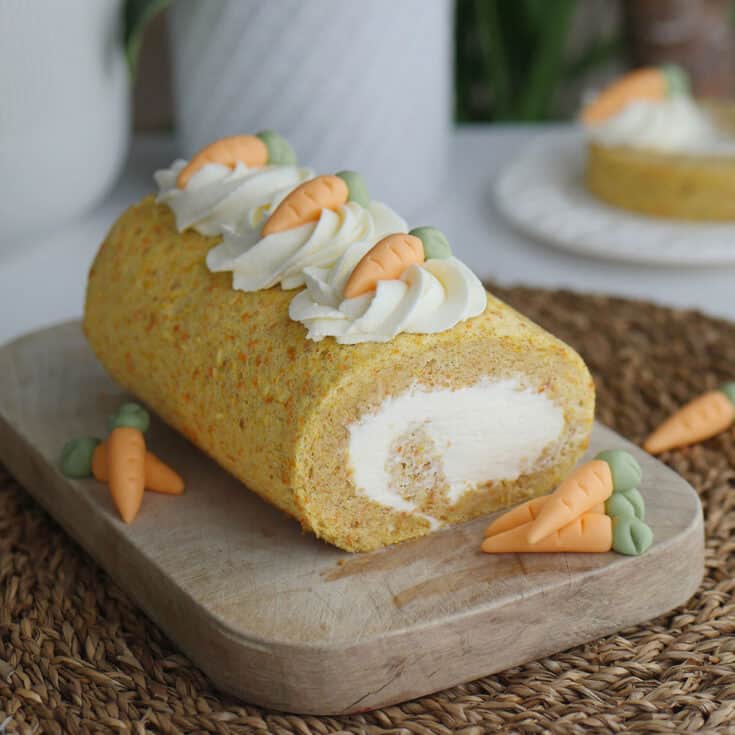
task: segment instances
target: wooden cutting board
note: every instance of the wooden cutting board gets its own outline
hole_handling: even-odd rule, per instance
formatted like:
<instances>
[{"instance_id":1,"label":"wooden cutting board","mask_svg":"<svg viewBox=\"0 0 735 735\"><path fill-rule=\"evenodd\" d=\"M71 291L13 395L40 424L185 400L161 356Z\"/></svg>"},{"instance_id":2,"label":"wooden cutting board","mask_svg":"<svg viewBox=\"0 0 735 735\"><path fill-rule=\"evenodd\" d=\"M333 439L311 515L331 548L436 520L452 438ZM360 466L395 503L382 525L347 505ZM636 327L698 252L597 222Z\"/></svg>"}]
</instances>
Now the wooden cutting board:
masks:
<instances>
[{"instance_id":1,"label":"wooden cutting board","mask_svg":"<svg viewBox=\"0 0 735 735\"><path fill-rule=\"evenodd\" d=\"M636 455L644 469L643 491L656 540L649 552L637 558L614 555L484 555L478 550L487 518L449 528L422 539L372 553L352 556L302 533L295 522L258 499L175 432L154 418L148 444L183 474L189 488L182 498L147 493L138 519L128 527L117 518L107 488L93 480L71 481L58 472L57 459L64 441L78 435L104 435L107 416L127 397L104 373L84 341L78 323L68 323L26 336L0 350L0 458L21 483L218 686L253 703L295 712L325 714L362 711L413 698L542 657L654 617L684 602L697 589L703 573L703 520L697 495L682 478L605 427L595 427L590 454L609 447L625 447Z\"/></svg>"}]
</instances>

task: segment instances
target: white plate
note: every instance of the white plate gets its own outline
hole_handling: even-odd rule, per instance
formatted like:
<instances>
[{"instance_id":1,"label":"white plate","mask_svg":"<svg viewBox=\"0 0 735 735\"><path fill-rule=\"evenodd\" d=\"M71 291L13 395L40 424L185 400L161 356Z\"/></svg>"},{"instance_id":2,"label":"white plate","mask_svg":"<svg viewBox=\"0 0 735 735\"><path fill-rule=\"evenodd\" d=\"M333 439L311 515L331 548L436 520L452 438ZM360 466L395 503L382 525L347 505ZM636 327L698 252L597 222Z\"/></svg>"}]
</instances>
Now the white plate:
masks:
<instances>
[{"instance_id":1,"label":"white plate","mask_svg":"<svg viewBox=\"0 0 735 735\"><path fill-rule=\"evenodd\" d=\"M583 178L585 144L580 132L547 133L533 142L501 173L496 184L496 202L501 212L523 233L560 248L589 256L640 263L675 265L735 264L735 223L696 223L639 215L609 206L593 197L584 187Z\"/></svg>"}]
</instances>

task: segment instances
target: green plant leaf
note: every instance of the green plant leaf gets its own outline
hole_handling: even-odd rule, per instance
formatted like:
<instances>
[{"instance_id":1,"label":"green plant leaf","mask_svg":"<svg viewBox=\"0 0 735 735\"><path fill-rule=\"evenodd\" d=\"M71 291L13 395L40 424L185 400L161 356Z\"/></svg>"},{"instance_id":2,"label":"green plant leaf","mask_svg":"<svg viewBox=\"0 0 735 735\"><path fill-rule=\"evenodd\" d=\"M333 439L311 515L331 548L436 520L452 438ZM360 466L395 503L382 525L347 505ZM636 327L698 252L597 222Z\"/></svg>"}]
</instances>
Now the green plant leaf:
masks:
<instances>
[{"instance_id":1,"label":"green plant leaf","mask_svg":"<svg viewBox=\"0 0 735 735\"><path fill-rule=\"evenodd\" d=\"M458 122L467 122L471 120L470 100L472 77L472 58L470 44L474 20L469 6L466 0L457 0L455 7L455 35L454 42L455 64L455 117Z\"/></svg>"},{"instance_id":2,"label":"green plant leaf","mask_svg":"<svg viewBox=\"0 0 735 735\"><path fill-rule=\"evenodd\" d=\"M532 55L528 77L520 98L518 108L518 117L525 121L545 119L549 116L549 109L563 74L565 45L573 14L576 8L576 0L558 0L547 5L555 11L549 12L545 26Z\"/></svg>"},{"instance_id":3,"label":"green plant leaf","mask_svg":"<svg viewBox=\"0 0 735 735\"><path fill-rule=\"evenodd\" d=\"M549 17L549 13L554 11L553 3L549 3L548 0L524 0L523 2L515 4L521 7L527 21L528 26L533 29L534 34L538 34L543 32Z\"/></svg>"},{"instance_id":4,"label":"green plant leaf","mask_svg":"<svg viewBox=\"0 0 735 735\"><path fill-rule=\"evenodd\" d=\"M530 0L517 0L513 2L508 2L504 0L493 0L497 9L498 31L502 36L505 47L511 85L511 95L514 102L518 97L518 90L524 82L528 72L530 56L529 50L536 45L540 32L537 27L539 20L536 14L540 10L532 11ZM553 3L546 3L541 12L553 12ZM511 108L510 115L514 114Z\"/></svg>"},{"instance_id":5,"label":"green plant leaf","mask_svg":"<svg viewBox=\"0 0 735 735\"><path fill-rule=\"evenodd\" d=\"M552 118L557 91L568 81L576 80L592 69L606 63L624 50L623 33L600 29L595 38L574 58L568 59L567 42L576 10L582 4L575 0L456 0L456 108L459 121L518 120L540 120Z\"/></svg>"},{"instance_id":6,"label":"green plant leaf","mask_svg":"<svg viewBox=\"0 0 735 735\"><path fill-rule=\"evenodd\" d=\"M476 0L475 8L485 83L491 87L493 92L493 105L496 119L508 119L511 108L511 72L498 11L496 0Z\"/></svg>"},{"instance_id":7,"label":"green plant leaf","mask_svg":"<svg viewBox=\"0 0 735 735\"><path fill-rule=\"evenodd\" d=\"M134 78L136 74L138 57L145 29L150 21L170 4L170 0L126 0L124 8L124 42L130 74Z\"/></svg>"}]
</instances>

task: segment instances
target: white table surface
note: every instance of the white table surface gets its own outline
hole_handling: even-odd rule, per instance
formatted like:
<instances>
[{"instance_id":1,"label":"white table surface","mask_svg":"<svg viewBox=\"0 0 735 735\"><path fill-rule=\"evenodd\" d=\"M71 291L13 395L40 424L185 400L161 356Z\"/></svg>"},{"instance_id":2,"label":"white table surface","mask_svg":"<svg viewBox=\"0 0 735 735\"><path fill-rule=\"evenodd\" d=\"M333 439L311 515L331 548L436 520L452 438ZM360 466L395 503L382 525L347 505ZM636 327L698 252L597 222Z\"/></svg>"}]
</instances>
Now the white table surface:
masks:
<instances>
[{"instance_id":1,"label":"white table surface","mask_svg":"<svg viewBox=\"0 0 735 735\"><path fill-rule=\"evenodd\" d=\"M735 319L735 268L679 268L627 265L566 254L514 232L495 210L492 201L492 184L497 173L527 143L546 130L558 130L560 126L481 126L461 128L453 140L452 167L441 201L415 213L411 224L434 224L449 234L455 253L482 277L486 276L504 284L524 284L548 287L563 287L586 292L602 292L640 298L675 306L696 308L714 315ZM171 136L163 135L139 136L133 143L128 165L117 185L101 205L80 220L17 245L8 252L0 243L0 343L31 330L81 315L87 269L108 228L122 210L153 189L152 171L169 164L177 152Z\"/></svg>"}]
</instances>

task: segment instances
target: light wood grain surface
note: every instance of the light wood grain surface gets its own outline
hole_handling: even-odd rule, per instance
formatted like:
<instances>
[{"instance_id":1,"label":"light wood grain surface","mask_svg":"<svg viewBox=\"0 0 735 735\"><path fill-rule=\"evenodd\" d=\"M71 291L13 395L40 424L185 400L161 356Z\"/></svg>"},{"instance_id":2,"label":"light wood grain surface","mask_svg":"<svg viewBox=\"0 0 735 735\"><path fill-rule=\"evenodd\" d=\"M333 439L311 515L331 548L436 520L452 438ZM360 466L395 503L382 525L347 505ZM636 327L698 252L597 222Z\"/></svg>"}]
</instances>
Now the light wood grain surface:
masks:
<instances>
[{"instance_id":1,"label":"light wood grain surface","mask_svg":"<svg viewBox=\"0 0 735 735\"><path fill-rule=\"evenodd\" d=\"M154 419L148 438L149 447L179 470L187 482L187 493L179 498L147 493L138 519L128 527L118 519L106 488L93 480L70 481L59 472L56 461L64 441L78 435L104 435L106 417L127 397L104 373L86 345L77 322L34 333L0 349L0 458L27 489L218 686L254 703L296 712L321 714L360 711L412 698L541 657L651 618L685 601L696 589L703 573L703 525L698 496L683 479L606 428L596 426L590 451L623 446L635 451L644 469L644 494L657 541L642 558L615 555L484 555L478 550L487 518L450 528L416 541L364 555L350 555L302 533L296 523L258 499L175 432Z\"/></svg>"}]
</instances>

